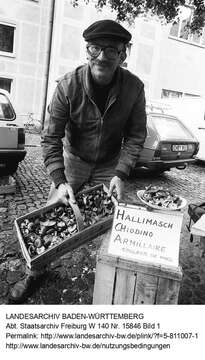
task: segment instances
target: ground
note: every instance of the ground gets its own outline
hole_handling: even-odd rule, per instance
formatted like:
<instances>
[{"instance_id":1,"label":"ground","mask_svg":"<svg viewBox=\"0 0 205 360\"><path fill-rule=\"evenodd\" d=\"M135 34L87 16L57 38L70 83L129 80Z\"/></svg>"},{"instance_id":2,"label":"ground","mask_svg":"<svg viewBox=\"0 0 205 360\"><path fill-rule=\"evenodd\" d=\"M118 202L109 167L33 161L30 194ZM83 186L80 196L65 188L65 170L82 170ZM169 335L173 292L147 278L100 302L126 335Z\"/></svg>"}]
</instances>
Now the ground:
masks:
<instances>
[{"instance_id":1,"label":"ground","mask_svg":"<svg viewBox=\"0 0 205 360\"><path fill-rule=\"evenodd\" d=\"M39 135L27 135L27 154L25 159L20 165L14 177L16 181L16 193L0 195L0 304L9 304L9 292L14 284L25 276L26 264L23 258L14 227L14 219L45 205L50 185L50 181L43 164L39 142ZM41 287L25 300L24 304L92 304L93 290L95 277L96 255L102 241L103 235L72 252L68 253L53 263L41 280ZM126 183L125 192L127 202L137 201L137 190L142 189L149 184L164 186L187 199L188 203L203 202L205 197L204 164L194 164L182 171L175 169L158 176L154 177L144 170L137 171ZM189 233L186 227L188 223L188 212L185 208L180 245L180 263L183 273L179 297L179 304L205 304L205 260L202 256L198 238L191 243Z\"/></svg>"}]
</instances>

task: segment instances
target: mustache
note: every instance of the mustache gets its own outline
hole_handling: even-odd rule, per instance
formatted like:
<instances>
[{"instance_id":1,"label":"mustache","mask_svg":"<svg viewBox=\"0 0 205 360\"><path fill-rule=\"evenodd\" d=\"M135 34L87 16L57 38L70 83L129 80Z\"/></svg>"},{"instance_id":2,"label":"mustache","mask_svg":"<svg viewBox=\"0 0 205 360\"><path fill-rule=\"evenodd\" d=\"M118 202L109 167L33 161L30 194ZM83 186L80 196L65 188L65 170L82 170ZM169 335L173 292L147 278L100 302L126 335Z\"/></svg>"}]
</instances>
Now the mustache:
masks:
<instances>
[{"instance_id":1,"label":"mustache","mask_svg":"<svg viewBox=\"0 0 205 360\"><path fill-rule=\"evenodd\" d=\"M110 62L105 60L95 60L94 63L95 65L104 66L110 66Z\"/></svg>"}]
</instances>

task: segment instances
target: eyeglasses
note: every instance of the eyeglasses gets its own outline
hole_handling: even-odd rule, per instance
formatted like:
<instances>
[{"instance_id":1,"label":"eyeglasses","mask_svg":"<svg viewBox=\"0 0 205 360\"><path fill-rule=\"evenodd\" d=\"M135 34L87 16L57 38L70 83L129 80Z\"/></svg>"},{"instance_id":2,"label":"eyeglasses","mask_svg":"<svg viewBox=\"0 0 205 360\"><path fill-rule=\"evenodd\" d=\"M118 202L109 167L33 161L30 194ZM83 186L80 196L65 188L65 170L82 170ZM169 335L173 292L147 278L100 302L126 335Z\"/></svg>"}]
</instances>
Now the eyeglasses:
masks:
<instances>
[{"instance_id":1,"label":"eyeglasses","mask_svg":"<svg viewBox=\"0 0 205 360\"><path fill-rule=\"evenodd\" d=\"M121 52L123 51L121 50L119 51L118 49L113 47L107 46L102 46L91 44L93 45L88 45L86 46L88 54L92 57L95 58L97 58L100 54L103 51L106 57L111 60L116 60Z\"/></svg>"}]
</instances>

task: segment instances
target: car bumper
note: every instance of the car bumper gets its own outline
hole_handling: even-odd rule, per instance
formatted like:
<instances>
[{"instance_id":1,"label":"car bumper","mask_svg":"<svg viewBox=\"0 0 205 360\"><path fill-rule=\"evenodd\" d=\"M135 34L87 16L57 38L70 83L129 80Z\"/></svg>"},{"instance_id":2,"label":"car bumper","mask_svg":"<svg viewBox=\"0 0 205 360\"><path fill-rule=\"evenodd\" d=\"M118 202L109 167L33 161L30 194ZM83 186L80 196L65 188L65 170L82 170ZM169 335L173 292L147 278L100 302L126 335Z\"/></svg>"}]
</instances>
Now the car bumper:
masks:
<instances>
[{"instance_id":1,"label":"car bumper","mask_svg":"<svg viewBox=\"0 0 205 360\"><path fill-rule=\"evenodd\" d=\"M190 159L186 159L174 160L154 160L145 162L140 164L136 164L136 166L144 166L150 169L158 167L160 168L162 167L167 168L178 167L182 167L192 163L196 162L196 159L194 158Z\"/></svg>"},{"instance_id":2,"label":"car bumper","mask_svg":"<svg viewBox=\"0 0 205 360\"><path fill-rule=\"evenodd\" d=\"M11 150L0 150L0 164L3 164L8 163L12 161L20 162L21 161L25 158L26 152L26 150L18 150L15 149Z\"/></svg>"}]
</instances>

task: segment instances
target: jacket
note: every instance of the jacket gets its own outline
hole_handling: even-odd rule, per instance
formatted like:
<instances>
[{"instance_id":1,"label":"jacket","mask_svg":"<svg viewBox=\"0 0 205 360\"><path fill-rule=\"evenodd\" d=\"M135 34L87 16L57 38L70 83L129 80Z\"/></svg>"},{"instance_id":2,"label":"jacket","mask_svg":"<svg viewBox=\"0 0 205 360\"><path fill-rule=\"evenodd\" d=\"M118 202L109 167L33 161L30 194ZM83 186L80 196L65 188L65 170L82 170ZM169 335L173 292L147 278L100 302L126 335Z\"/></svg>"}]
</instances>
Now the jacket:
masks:
<instances>
[{"instance_id":1,"label":"jacket","mask_svg":"<svg viewBox=\"0 0 205 360\"><path fill-rule=\"evenodd\" d=\"M146 120L145 103L144 86L141 80L136 76L127 70L120 67L117 69L116 80L109 94L104 114L102 116L99 110L93 99L91 81L91 75L89 65L84 65L79 67L74 71L65 75L58 83L51 102L48 108L48 115L44 125L44 129L42 135L42 145L44 162L50 175L56 169L64 168L63 151L70 152L84 160L90 163L102 163L113 159L119 155L116 170L128 176L130 170L134 165L143 146L146 136Z\"/></svg>"}]
</instances>

